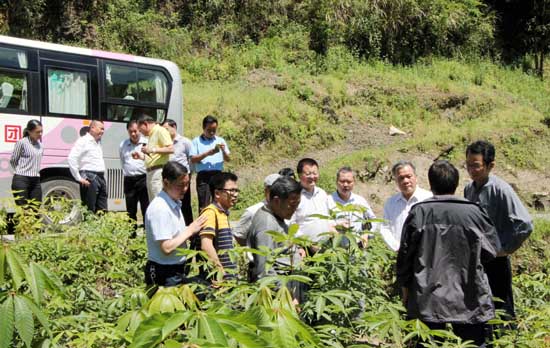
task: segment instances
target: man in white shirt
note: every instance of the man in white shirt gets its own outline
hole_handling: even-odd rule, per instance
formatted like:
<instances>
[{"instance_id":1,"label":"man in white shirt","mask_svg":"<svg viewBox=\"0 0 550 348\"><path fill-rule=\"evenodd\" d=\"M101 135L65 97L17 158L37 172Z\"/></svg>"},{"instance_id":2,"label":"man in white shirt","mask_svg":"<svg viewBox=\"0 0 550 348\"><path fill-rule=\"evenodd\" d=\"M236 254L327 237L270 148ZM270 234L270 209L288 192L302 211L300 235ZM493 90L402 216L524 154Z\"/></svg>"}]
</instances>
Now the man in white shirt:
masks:
<instances>
[{"instance_id":1,"label":"man in white shirt","mask_svg":"<svg viewBox=\"0 0 550 348\"><path fill-rule=\"evenodd\" d=\"M352 192L353 191L355 182L353 170L349 167L341 167L337 173L336 179L337 190L328 197L328 206L330 210L336 213L336 222L338 223L342 222L346 225L350 226L354 232L360 233L369 228L368 224L363 223L364 220L369 219L375 219L376 217L370 206L365 198ZM351 205L357 207L357 211L350 212L346 211L342 211L338 208L337 203L343 206Z\"/></svg>"},{"instance_id":2,"label":"man in white shirt","mask_svg":"<svg viewBox=\"0 0 550 348\"><path fill-rule=\"evenodd\" d=\"M143 145L147 144L147 139L141 137L136 120L132 120L127 123L127 130L129 138L121 142L119 149L119 153L124 179L124 192L127 212L129 216L133 221L137 221L137 214L138 202L141 208L142 216L145 217L146 212L149 202L148 193L146 183L146 169L143 161L134 154L139 154Z\"/></svg>"},{"instance_id":3,"label":"man in white shirt","mask_svg":"<svg viewBox=\"0 0 550 348\"><path fill-rule=\"evenodd\" d=\"M80 185L80 189L81 199L84 205L91 211L95 213L99 210L103 211L107 211L107 187L104 175L105 170L105 166L102 149L100 141L104 131L104 125L102 121L96 120L92 120L88 133L78 139L70 151L68 158L68 162L71 173L74 178Z\"/></svg>"},{"instance_id":4,"label":"man in white shirt","mask_svg":"<svg viewBox=\"0 0 550 348\"><path fill-rule=\"evenodd\" d=\"M270 193L270 189L272 185L277 179L281 177L279 174L269 174L264 180L264 200L253 205L247 208L242 215L238 222L236 226L232 228L233 235L237 241L241 245L246 245L249 232L252 220L257 211L262 207L268 203Z\"/></svg>"},{"instance_id":5,"label":"man in white shirt","mask_svg":"<svg viewBox=\"0 0 550 348\"><path fill-rule=\"evenodd\" d=\"M307 236L313 241L318 241L321 239L320 234L328 232L333 230L330 221L310 216L316 214L329 216L328 201L328 196L324 190L316 186L319 178L319 168L317 163L314 159L306 158L300 160L297 166L297 171L302 188L300 204L291 219L290 224L295 223L299 225L299 230L295 236Z\"/></svg>"},{"instance_id":6,"label":"man in white shirt","mask_svg":"<svg viewBox=\"0 0 550 348\"><path fill-rule=\"evenodd\" d=\"M391 231L395 240L399 243L404 222L407 217L411 207L415 204L433 196L431 192L423 189L417 186L417 178L414 165L409 161L398 161L392 168L392 175L396 183L399 192L389 198L384 205L384 219L389 221Z\"/></svg>"}]
</instances>

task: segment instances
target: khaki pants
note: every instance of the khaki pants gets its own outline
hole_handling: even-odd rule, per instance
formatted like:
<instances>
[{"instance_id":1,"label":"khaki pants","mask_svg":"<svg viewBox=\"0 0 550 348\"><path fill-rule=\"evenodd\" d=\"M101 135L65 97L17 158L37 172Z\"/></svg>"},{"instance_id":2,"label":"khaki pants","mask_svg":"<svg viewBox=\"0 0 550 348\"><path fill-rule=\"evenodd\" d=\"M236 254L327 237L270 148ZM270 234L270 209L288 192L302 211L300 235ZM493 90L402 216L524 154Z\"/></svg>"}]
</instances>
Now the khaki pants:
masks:
<instances>
[{"instance_id":1,"label":"khaki pants","mask_svg":"<svg viewBox=\"0 0 550 348\"><path fill-rule=\"evenodd\" d=\"M160 169L155 169L146 173L146 182L149 199L150 202L159 194L163 187L162 176L162 168L158 168Z\"/></svg>"}]
</instances>

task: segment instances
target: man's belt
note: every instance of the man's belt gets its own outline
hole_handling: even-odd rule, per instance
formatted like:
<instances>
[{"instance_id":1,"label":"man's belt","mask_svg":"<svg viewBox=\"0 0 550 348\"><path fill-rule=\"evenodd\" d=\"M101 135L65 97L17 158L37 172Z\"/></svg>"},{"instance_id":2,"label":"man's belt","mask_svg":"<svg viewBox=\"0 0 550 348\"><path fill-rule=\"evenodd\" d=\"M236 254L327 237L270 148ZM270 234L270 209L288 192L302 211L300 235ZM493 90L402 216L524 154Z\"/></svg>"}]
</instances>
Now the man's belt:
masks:
<instances>
[{"instance_id":1,"label":"man's belt","mask_svg":"<svg viewBox=\"0 0 550 348\"><path fill-rule=\"evenodd\" d=\"M150 172L158 169L162 169L163 165L157 165L147 168L146 169L147 172Z\"/></svg>"}]
</instances>

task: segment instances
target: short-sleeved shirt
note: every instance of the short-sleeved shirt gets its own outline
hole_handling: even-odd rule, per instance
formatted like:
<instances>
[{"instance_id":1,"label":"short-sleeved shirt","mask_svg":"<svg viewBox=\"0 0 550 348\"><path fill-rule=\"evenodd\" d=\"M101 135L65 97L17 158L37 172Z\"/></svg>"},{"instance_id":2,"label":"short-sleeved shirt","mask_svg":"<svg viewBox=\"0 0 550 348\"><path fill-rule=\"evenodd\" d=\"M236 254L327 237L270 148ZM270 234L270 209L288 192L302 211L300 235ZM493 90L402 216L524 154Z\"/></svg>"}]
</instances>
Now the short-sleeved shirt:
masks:
<instances>
[{"instance_id":1,"label":"short-sleeved shirt","mask_svg":"<svg viewBox=\"0 0 550 348\"><path fill-rule=\"evenodd\" d=\"M149 135L148 144L149 149L165 147L173 144L173 142L169 132L164 128L160 125L156 124L152 129ZM149 153L151 154L145 155L145 164L146 168L149 168L157 166L161 166L165 164L169 161L169 154Z\"/></svg>"},{"instance_id":2,"label":"short-sleeved shirt","mask_svg":"<svg viewBox=\"0 0 550 348\"><path fill-rule=\"evenodd\" d=\"M338 192L333 192L328 198L328 204L329 210L336 212L336 219L343 218L348 219L352 223L352 227L355 232L362 232L363 219L372 219L377 218L365 198L352 192L349 199L345 201L339 196ZM338 210L336 203L338 203L344 206L351 205L357 206L366 209L362 215L360 212L342 212Z\"/></svg>"},{"instance_id":3,"label":"short-sleeved shirt","mask_svg":"<svg viewBox=\"0 0 550 348\"><path fill-rule=\"evenodd\" d=\"M330 228L329 220L321 219L310 215L316 214L328 216L329 215L328 202L328 197L325 191L315 185L313 192L309 192L303 188L301 192L301 200L299 205L292 217L290 222L291 224L295 223L300 226L296 236L307 236L313 241L318 241L322 237L318 236L323 233L329 232Z\"/></svg>"},{"instance_id":4,"label":"short-sleeved shirt","mask_svg":"<svg viewBox=\"0 0 550 348\"><path fill-rule=\"evenodd\" d=\"M533 222L527 210L515 192L510 185L495 175L490 175L487 183L477 190L473 182L469 183L464 190L464 197L470 201L478 203L481 207L485 209L496 227L502 250L508 254L512 253L520 247L523 241L527 239L533 230Z\"/></svg>"},{"instance_id":5,"label":"short-sleeved shirt","mask_svg":"<svg viewBox=\"0 0 550 348\"><path fill-rule=\"evenodd\" d=\"M233 249L233 239L228 217L229 213L220 207L216 203L212 203L202 210L201 216L206 216L207 220L199 234L200 236L211 235L214 237L214 246L218 254L219 260L224 269L232 268L236 268L236 265L231 261L229 253L225 252L220 253L220 251L225 251Z\"/></svg>"},{"instance_id":6,"label":"short-sleeved shirt","mask_svg":"<svg viewBox=\"0 0 550 348\"><path fill-rule=\"evenodd\" d=\"M121 142L119 149L119 155L124 176L129 177L141 175L146 174L146 171L143 159L135 159L132 157L132 153L137 152L141 152L142 144L147 144L147 140L144 138L140 138L137 144L132 143L129 138Z\"/></svg>"},{"instance_id":7,"label":"short-sleeved shirt","mask_svg":"<svg viewBox=\"0 0 550 348\"><path fill-rule=\"evenodd\" d=\"M230 151L228 145L222 137L216 136L209 139L201 135L194 138L192 142L191 156L197 156L215 147L216 144L225 144L225 150L229 155ZM208 171L223 171L224 165L223 151L220 150L215 154L206 157L202 160L195 164L195 172Z\"/></svg>"},{"instance_id":8,"label":"short-sleeved shirt","mask_svg":"<svg viewBox=\"0 0 550 348\"><path fill-rule=\"evenodd\" d=\"M173 140L174 152L170 156L170 161L175 161L181 164L186 167L189 172L190 170L190 156L192 145L191 140L185 137L178 134Z\"/></svg>"},{"instance_id":9,"label":"short-sleeved shirt","mask_svg":"<svg viewBox=\"0 0 550 348\"><path fill-rule=\"evenodd\" d=\"M257 203L252 206L248 207L243 213L236 226L232 227L232 232L235 238L246 239L250 230L251 224L255 214L257 213L259 209L263 207L266 203L266 200L261 202Z\"/></svg>"},{"instance_id":10,"label":"short-sleeved shirt","mask_svg":"<svg viewBox=\"0 0 550 348\"><path fill-rule=\"evenodd\" d=\"M163 190L152 200L147 209L145 217L145 225L148 254L148 259L157 263L166 265L181 264L185 263L186 257L178 254L177 249L168 255L163 253L160 247L160 242L174 238L185 229L185 222L181 210L181 202L174 200ZM179 247L186 247L186 242Z\"/></svg>"}]
</instances>

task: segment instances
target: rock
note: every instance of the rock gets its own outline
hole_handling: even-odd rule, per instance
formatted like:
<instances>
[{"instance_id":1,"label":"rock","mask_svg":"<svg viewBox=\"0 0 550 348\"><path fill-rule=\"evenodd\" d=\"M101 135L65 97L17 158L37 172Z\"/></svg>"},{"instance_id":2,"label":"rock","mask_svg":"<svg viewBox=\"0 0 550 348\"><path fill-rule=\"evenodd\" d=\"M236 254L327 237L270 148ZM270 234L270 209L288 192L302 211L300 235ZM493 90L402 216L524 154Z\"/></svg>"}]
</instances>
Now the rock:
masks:
<instances>
[{"instance_id":1,"label":"rock","mask_svg":"<svg viewBox=\"0 0 550 348\"><path fill-rule=\"evenodd\" d=\"M400 135L405 135L407 134L403 131L397 128L392 125L391 125L389 129L389 133L391 136Z\"/></svg>"}]
</instances>

